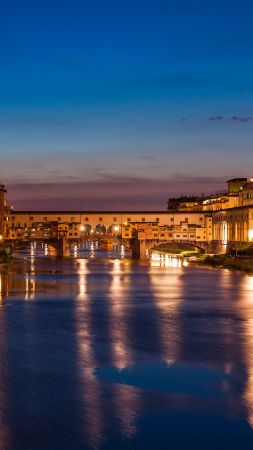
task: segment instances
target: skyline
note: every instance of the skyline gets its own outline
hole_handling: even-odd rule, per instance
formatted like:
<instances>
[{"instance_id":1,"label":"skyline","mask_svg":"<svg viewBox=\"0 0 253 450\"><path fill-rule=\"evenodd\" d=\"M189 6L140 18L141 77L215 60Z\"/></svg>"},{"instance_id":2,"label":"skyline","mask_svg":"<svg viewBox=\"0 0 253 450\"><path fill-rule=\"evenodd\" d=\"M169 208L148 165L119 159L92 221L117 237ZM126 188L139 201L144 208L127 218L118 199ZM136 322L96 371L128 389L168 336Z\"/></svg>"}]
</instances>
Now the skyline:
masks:
<instances>
[{"instance_id":1,"label":"skyline","mask_svg":"<svg viewBox=\"0 0 253 450\"><path fill-rule=\"evenodd\" d=\"M126 5L113 1L104 2L64 1L22 1L15 0L1 6L0 48L1 58L0 85L0 147L1 181L8 187L8 197L17 209L71 209L125 209L165 209L168 196L189 192L195 194L215 192L225 189L225 180L238 176L250 177L249 161L252 153L253 121L252 116L253 84L252 33L251 21L253 6L250 1L230 2L229 11L225 1L218 2L182 1L178 4L172 1L128 1Z\"/></svg>"}]
</instances>

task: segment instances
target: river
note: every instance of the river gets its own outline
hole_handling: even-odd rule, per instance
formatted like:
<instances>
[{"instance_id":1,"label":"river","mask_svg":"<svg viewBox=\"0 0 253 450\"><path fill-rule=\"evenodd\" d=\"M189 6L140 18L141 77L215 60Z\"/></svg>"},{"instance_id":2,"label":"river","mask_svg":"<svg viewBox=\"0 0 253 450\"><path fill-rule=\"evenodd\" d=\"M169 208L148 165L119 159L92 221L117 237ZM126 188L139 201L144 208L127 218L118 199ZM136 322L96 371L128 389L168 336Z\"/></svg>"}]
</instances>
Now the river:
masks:
<instances>
[{"instance_id":1,"label":"river","mask_svg":"<svg viewBox=\"0 0 253 450\"><path fill-rule=\"evenodd\" d=\"M174 261L133 261L120 248L110 252L99 250L96 245L73 249L72 258L56 259L45 246L42 250L34 245L27 250L20 250L15 256L16 260L7 266L0 267L0 450L123 450L127 449L178 450L193 449L198 450L240 449L245 450L253 448L253 277L221 269L184 266Z\"/></svg>"}]
</instances>

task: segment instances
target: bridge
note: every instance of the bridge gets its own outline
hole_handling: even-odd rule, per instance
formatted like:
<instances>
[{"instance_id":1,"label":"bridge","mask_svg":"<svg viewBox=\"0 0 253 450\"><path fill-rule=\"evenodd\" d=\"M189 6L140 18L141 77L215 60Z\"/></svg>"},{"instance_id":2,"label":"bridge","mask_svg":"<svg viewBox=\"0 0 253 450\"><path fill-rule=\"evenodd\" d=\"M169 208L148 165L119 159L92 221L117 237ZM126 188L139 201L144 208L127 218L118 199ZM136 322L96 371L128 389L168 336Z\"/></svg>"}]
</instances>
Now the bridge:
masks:
<instances>
[{"instance_id":1,"label":"bridge","mask_svg":"<svg viewBox=\"0 0 253 450\"><path fill-rule=\"evenodd\" d=\"M188 212L184 211L145 211L139 212L133 211L121 212L117 211L95 212L50 212L46 211L34 212L17 212L12 211L6 221L5 239L12 241L44 241L56 249L58 255L68 256L71 242L82 242L86 240L99 240L102 246L108 249L115 239L131 250L133 257L147 257L150 248L166 242L182 242L204 251L208 251L208 246L212 239L212 218L209 212L201 211Z\"/></svg>"}]
</instances>

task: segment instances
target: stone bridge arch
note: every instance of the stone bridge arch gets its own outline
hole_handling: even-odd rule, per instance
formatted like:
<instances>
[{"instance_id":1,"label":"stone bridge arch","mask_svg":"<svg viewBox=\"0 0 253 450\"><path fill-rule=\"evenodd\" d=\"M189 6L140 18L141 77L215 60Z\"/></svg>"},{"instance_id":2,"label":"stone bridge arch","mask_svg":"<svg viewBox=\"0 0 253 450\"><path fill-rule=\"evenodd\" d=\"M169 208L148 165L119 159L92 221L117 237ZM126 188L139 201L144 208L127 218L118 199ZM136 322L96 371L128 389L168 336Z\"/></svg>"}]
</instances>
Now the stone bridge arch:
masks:
<instances>
[{"instance_id":1,"label":"stone bridge arch","mask_svg":"<svg viewBox=\"0 0 253 450\"><path fill-rule=\"evenodd\" d=\"M121 231L121 228L119 224L115 223L111 224L108 228L108 234L113 236L117 236L120 235Z\"/></svg>"},{"instance_id":2,"label":"stone bridge arch","mask_svg":"<svg viewBox=\"0 0 253 450\"><path fill-rule=\"evenodd\" d=\"M207 243L203 242L196 242L181 240L183 241L153 241L148 245L149 249L150 250L155 249L159 250L166 249L170 248L175 250L190 251L198 250L202 253L205 253L207 249Z\"/></svg>"},{"instance_id":3,"label":"stone bridge arch","mask_svg":"<svg viewBox=\"0 0 253 450\"><path fill-rule=\"evenodd\" d=\"M159 251L165 250L169 253L168 249L171 248L171 252L173 253L173 250L178 250L183 252L186 251L194 251L198 250L202 253L206 253L209 248L208 243L204 242L180 241L170 241L148 240L140 240L139 249L140 258L148 258L152 250L161 250Z\"/></svg>"},{"instance_id":4,"label":"stone bridge arch","mask_svg":"<svg viewBox=\"0 0 253 450\"><path fill-rule=\"evenodd\" d=\"M95 234L101 235L105 235L107 233L107 229L105 225L101 223L99 223L95 226L94 230Z\"/></svg>"}]
</instances>

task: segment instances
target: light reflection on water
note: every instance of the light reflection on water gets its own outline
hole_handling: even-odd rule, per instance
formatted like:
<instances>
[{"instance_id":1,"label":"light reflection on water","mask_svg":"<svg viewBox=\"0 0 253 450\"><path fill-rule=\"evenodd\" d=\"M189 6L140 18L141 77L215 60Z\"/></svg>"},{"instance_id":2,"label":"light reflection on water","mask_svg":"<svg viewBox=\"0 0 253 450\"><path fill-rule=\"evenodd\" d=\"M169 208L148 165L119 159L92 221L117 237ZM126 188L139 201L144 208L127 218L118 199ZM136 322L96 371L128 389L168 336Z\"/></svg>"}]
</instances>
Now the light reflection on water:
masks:
<instances>
[{"instance_id":1,"label":"light reflection on water","mask_svg":"<svg viewBox=\"0 0 253 450\"><path fill-rule=\"evenodd\" d=\"M120 247L111 252L101 251L96 244L72 249L72 258L56 259L49 248L31 246L29 253L22 251L17 255L21 260L1 269L0 288L0 450L33 450L126 449L169 448L172 441L175 449L251 448L253 440L253 277L224 270L187 267L171 258L139 262L125 258Z\"/></svg>"},{"instance_id":2,"label":"light reflection on water","mask_svg":"<svg viewBox=\"0 0 253 450\"><path fill-rule=\"evenodd\" d=\"M165 254L153 251L151 254L151 265L154 267L159 267L161 266L178 268L183 267L187 267L189 264L187 260L182 258L182 257L170 254Z\"/></svg>"}]
</instances>

